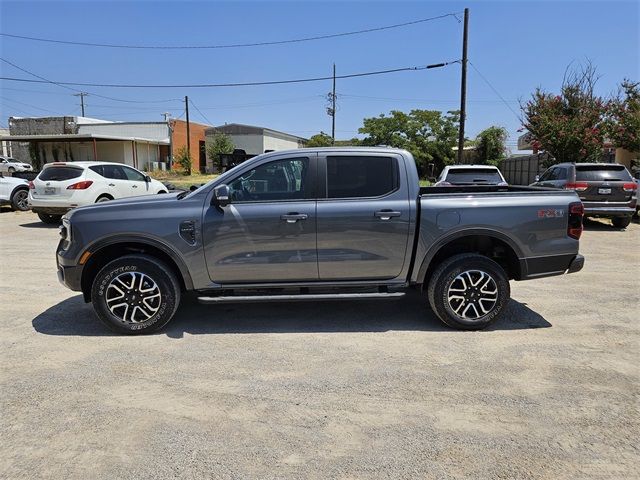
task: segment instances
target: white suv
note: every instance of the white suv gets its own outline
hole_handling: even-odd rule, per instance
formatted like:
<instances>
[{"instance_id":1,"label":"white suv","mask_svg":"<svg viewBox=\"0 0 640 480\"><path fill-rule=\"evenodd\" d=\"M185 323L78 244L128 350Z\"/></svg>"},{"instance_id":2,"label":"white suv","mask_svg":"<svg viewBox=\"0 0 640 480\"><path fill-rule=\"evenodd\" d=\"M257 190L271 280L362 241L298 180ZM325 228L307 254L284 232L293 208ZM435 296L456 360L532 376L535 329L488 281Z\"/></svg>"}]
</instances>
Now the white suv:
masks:
<instances>
[{"instance_id":1,"label":"white suv","mask_svg":"<svg viewBox=\"0 0 640 480\"><path fill-rule=\"evenodd\" d=\"M455 186L478 185L490 185L507 186L508 184L499 170L496 166L488 165L453 165L445 167L436 181L435 186Z\"/></svg>"},{"instance_id":2,"label":"white suv","mask_svg":"<svg viewBox=\"0 0 640 480\"><path fill-rule=\"evenodd\" d=\"M81 206L126 197L163 193L167 193L167 189L162 183L131 167L119 163L99 162L53 162L45 165L43 169L36 179L29 183L29 203L32 209L44 223L59 223L62 216L69 210Z\"/></svg>"},{"instance_id":3,"label":"white suv","mask_svg":"<svg viewBox=\"0 0 640 480\"><path fill-rule=\"evenodd\" d=\"M23 172L32 171L32 167L30 164L21 162L11 157L4 156L0 156L0 172L6 173Z\"/></svg>"},{"instance_id":4,"label":"white suv","mask_svg":"<svg viewBox=\"0 0 640 480\"><path fill-rule=\"evenodd\" d=\"M29 209L28 200L28 191L29 185L27 180L15 177L5 176L0 171L0 204L10 204L13 209L16 210L25 211Z\"/></svg>"}]
</instances>

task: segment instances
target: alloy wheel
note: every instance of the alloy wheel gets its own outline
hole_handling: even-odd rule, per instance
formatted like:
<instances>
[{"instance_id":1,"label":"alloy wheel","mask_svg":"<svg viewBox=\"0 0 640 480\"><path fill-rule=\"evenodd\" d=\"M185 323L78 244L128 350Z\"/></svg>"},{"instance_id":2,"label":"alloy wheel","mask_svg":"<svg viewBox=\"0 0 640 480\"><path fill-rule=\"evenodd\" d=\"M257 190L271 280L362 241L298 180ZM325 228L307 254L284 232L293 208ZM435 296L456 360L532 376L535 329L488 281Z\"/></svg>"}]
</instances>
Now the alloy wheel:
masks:
<instances>
[{"instance_id":1,"label":"alloy wheel","mask_svg":"<svg viewBox=\"0 0 640 480\"><path fill-rule=\"evenodd\" d=\"M132 324L144 322L153 317L158 311L162 302L162 297L159 288L154 280L150 276L140 272L125 272L114 278L109 284L107 288L105 297L107 306L112 314L125 323Z\"/></svg>"},{"instance_id":2,"label":"alloy wheel","mask_svg":"<svg viewBox=\"0 0 640 480\"><path fill-rule=\"evenodd\" d=\"M455 277L449 286L447 294L447 298L449 306L455 315L464 320L476 320L486 315L494 309L498 301L498 289L495 280L486 272L479 270L469 270L461 273Z\"/></svg>"}]
</instances>

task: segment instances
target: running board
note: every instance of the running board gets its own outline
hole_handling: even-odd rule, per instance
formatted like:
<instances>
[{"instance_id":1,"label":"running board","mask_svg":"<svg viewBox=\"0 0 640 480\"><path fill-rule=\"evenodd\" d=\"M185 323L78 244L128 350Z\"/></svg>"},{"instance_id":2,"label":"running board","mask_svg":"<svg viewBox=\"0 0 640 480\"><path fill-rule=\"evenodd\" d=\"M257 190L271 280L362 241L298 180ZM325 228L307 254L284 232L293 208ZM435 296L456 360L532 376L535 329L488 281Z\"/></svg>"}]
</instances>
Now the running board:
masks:
<instances>
[{"instance_id":1,"label":"running board","mask_svg":"<svg viewBox=\"0 0 640 480\"><path fill-rule=\"evenodd\" d=\"M400 292L384 293L354 293L332 294L310 294L288 295L256 295L234 296L220 296L198 297L199 304L247 303L252 302L258 303L267 302L291 302L314 301L360 300L367 299L397 299L405 296L405 292Z\"/></svg>"}]
</instances>

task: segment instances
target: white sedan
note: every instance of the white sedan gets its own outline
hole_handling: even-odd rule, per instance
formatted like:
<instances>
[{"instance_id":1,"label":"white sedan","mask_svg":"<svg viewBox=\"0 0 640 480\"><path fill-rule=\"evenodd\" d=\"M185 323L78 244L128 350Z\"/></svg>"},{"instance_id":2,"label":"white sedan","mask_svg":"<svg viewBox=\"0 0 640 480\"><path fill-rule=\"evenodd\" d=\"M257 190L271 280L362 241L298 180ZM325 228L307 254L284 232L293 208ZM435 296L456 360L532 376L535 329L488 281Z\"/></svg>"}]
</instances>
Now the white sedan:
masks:
<instances>
[{"instance_id":1,"label":"white sedan","mask_svg":"<svg viewBox=\"0 0 640 480\"><path fill-rule=\"evenodd\" d=\"M0 172L6 173L23 172L32 171L32 167L30 164L21 162L11 157L4 156L0 156Z\"/></svg>"},{"instance_id":2,"label":"white sedan","mask_svg":"<svg viewBox=\"0 0 640 480\"><path fill-rule=\"evenodd\" d=\"M45 165L42 171L29 185L29 205L44 223L59 223L64 213L76 207L120 198L153 194L167 193L167 188L159 181L151 179L148 175L133 168L119 163L99 162L53 162Z\"/></svg>"}]
</instances>

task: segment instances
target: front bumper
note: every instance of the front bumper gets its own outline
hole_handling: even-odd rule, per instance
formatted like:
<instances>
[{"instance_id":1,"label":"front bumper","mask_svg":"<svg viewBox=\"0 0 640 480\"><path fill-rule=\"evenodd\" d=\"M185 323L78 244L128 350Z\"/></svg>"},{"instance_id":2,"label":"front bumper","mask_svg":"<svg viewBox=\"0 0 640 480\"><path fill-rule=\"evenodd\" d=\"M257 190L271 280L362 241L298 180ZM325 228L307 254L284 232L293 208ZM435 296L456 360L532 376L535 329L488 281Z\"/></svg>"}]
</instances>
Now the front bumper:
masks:
<instances>
[{"instance_id":1,"label":"front bumper","mask_svg":"<svg viewBox=\"0 0 640 480\"><path fill-rule=\"evenodd\" d=\"M71 261L64 256L65 251L62 247L64 240L61 240L58 246L56 255L57 273L58 279L61 284L73 291L82 291L81 283L83 266L75 264L75 262Z\"/></svg>"}]
</instances>

